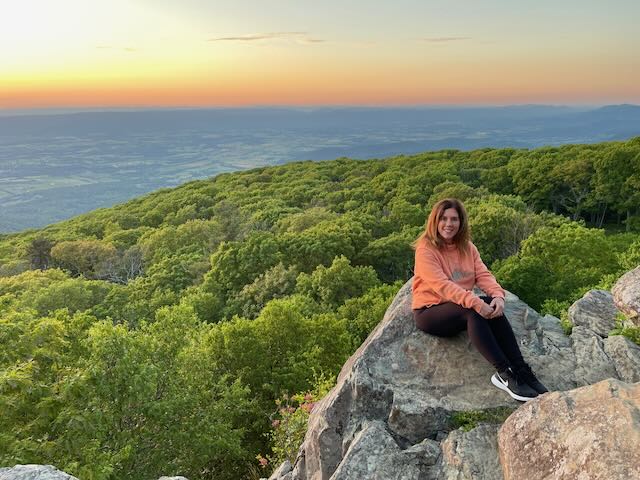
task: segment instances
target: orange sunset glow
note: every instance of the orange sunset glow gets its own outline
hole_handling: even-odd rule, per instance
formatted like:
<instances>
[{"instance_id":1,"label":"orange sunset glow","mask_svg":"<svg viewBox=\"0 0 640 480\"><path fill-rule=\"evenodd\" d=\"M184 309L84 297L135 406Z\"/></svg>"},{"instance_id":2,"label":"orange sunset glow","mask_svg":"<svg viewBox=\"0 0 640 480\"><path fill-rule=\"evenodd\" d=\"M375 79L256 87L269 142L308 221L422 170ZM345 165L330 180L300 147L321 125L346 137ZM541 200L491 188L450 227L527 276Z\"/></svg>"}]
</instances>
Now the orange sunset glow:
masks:
<instances>
[{"instance_id":1,"label":"orange sunset glow","mask_svg":"<svg viewBox=\"0 0 640 480\"><path fill-rule=\"evenodd\" d=\"M4 2L0 30L0 108L93 107L148 106L357 105L468 104L554 103L585 104L640 102L640 61L636 51L640 36L633 20L640 17L640 8L636 2L544 2L524 8L505 1L423 2L408 0L372 7L369 2L355 1L346 6L338 2L277 2L277 10L259 1L217 2L215 6L201 1L170 2L130 1L24 0L20 2Z\"/></svg>"}]
</instances>

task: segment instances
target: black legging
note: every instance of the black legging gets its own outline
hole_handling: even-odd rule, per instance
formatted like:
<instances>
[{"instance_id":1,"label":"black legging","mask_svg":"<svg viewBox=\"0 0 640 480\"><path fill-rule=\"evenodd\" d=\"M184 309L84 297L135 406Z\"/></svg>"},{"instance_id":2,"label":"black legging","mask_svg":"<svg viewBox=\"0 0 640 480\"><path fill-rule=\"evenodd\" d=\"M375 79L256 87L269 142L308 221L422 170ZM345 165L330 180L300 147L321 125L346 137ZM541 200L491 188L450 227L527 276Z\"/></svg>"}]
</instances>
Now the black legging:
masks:
<instances>
[{"instance_id":1,"label":"black legging","mask_svg":"<svg viewBox=\"0 0 640 480\"><path fill-rule=\"evenodd\" d=\"M441 337L451 337L466 329L471 342L475 347L499 372L510 366L517 366L525 364L516 339L508 320L504 315L490 319L486 319L472 309L465 308L455 303L448 302L428 307L414 310L413 315L417 328L429 334ZM493 298L482 296L482 300L489 304Z\"/></svg>"}]
</instances>

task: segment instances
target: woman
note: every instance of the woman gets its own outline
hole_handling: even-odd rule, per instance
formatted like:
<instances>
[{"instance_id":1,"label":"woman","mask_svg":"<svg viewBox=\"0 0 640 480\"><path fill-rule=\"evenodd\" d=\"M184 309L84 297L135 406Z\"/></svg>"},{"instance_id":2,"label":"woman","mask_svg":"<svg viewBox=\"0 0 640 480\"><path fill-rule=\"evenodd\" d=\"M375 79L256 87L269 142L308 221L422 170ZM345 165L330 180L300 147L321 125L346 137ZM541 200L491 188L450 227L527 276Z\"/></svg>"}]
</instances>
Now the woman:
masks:
<instances>
[{"instance_id":1,"label":"woman","mask_svg":"<svg viewBox=\"0 0 640 480\"><path fill-rule=\"evenodd\" d=\"M436 203L429 216L425 230L414 243L415 259L412 306L414 319L418 328L426 333L447 338L466 329L473 345L496 370L490 381L518 401L527 401L548 390L540 383L524 360L509 322L503 313L505 293L480 258L477 248L471 243L467 214L461 202L456 199L446 199ZM476 296L473 292L475 284L489 296Z\"/></svg>"}]
</instances>

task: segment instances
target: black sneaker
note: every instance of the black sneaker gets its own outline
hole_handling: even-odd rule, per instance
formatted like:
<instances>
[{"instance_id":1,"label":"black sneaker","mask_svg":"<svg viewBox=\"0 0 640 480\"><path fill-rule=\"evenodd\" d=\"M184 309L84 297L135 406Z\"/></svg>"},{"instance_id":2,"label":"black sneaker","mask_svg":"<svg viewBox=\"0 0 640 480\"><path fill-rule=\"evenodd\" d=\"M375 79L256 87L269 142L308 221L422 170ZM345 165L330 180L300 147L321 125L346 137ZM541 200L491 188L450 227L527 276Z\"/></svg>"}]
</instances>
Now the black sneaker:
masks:
<instances>
[{"instance_id":1,"label":"black sneaker","mask_svg":"<svg viewBox=\"0 0 640 480\"><path fill-rule=\"evenodd\" d=\"M511 367L503 371L495 373L491 378L491 382L497 387L507 392L514 399L525 402L534 398L539 394L522 379L517 374Z\"/></svg>"},{"instance_id":2,"label":"black sneaker","mask_svg":"<svg viewBox=\"0 0 640 480\"><path fill-rule=\"evenodd\" d=\"M525 365L517 367L516 371L519 377L523 380L539 394L542 394L548 392L548 390L536 377L530 366L525 364Z\"/></svg>"}]
</instances>

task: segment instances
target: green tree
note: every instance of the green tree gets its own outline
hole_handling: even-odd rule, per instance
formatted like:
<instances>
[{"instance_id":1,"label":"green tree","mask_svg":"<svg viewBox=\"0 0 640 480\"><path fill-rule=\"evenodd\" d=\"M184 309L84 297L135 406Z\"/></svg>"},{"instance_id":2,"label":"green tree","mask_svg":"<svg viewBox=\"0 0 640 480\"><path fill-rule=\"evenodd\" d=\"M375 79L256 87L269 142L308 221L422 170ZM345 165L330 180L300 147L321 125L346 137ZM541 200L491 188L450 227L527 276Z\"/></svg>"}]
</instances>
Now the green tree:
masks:
<instances>
[{"instance_id":1,"label":"green tree","mask_svg":"<svg viewBox=\"0 0 640 480\"><path fill-rule=\"evenodd\" d=\"M619 214L626 214L626 218L630 219L640 206L640 195L637 190L640 184L640 148L634 143L630 142L630 144L614 145L594 160L596 192L596 198Z\"/></svg>"},{"instance_id":2,"label":"green tree","mask_svg":"<svg viewBox=\"0 0 640 480\"><path fill-rule=\"evenodd\" d=\"M238 291L244 286L253 282L258 276L279 263L284 259L279 240L272 234L265 232L257 232L248 236L244 241L234 242L223 242L211 257L211 269L205 276L203 286L204 291L221 291L226 296Z\"/></svg>"},{"instance_id":3,"label":"green tree","mask_svg":"<svg viewBox=\"0 0 640 480\"><path fill-rule=\"evenodd\" d=\"M52 259L51 254L51 250L54 244L48 238L38 237L31 241L27 249L27 256L33 269L39 269L43 270L48 268L50 266Z\"/></svg>"},{"instance_id":4,"label":"green tree","mask_svg":"<svg viewBox=\"0 0 640 480\"><path fill-rule=\"evenodd\" d=\"M283 263L279 263L259 276L250 284L245 285L241 290L232 296L228 303L225 316L230 317L237 314L245 318L253 319L257 317L268 301L277 298L282 298L293 293L295 289L298 273L295 267L285 267Z\"/></svg>"},{"instance_id":5,"label":"green tree","mask_svg":"<svg viewBox=\"0 0 640 480\"><path fill-rule=\"evenodd\" d=\"M330 265L334 258L339 255L352 259L367 245L371 238L370 234L360 223L347 218L343 218L338 222L322 222L300 233L287 233L280 237L284 257L288 263L294 265L302 272L310 272L318 265Z\"/></svg>"},{"instance_id":6,"label":"green tree","mask_svg":"<svg viewBox=\"0 0 640 480\"><path fill-rule=\"evenodd\" d=\"M343 304L346 299L359 296L380 283L374 269L370 267L357 266L353 267L345 256L340 256L335 258L329 267L320 265L310 274L302 273L298 276L296 288L298 292L311 298L327 309L334 308Z\"/></svg>"},{"instance_id":7,"label":"green tree","mask_svg":"<svg viewBox=\"0 0 640 480\"><path fill-rule=\"evenodd\" d=\"M497 278L505 288L512 290L533 308L539 309L546 299L554 299L560 302L571 299L580 289L594 285L605 275L618 269L616 254L611 248L603 230L589 229L573 222L555 227L542 227L523 242L520 253L498 263L494 269Z\"/></svg>"},{"instance_id":8,"label":"green tree","mask_svg":"<svg viewBox=\"0 0 640 480\"><path fill-rule=\"evenodd\" d=\"M360 346L375 327L382 319L391 302L402 285L402 281L389 285L381 285L370 289L361 296L347 299L336 311L335 317L346 320L346 327L353 340L353 348L354 350Z\"/></svg>"},{"instance_id":9,"label":"green tree","mask_svg":"<svg viewBox=\"0 0 640 480\"><path fill-rule=\"evenodd\" d=\"M78 240L74 241L65 241L57 243L51 250L51 256L56 266L69 271L73 275L82 275L89 279L96 279L100 277L102 268L104 264L112 260L116 255L116 249L111 244L107 244L99 240Z\"/></svg>"},{"instance_id":10,"label":"green tree","mask_svg":"<svg viewBox=\"0 0 640 480\"><path fill-rule=\"evenodd\" d=\"M566 222L563 217L546 214L534 214L519 197L493 195L470 201L466 204L471 232L473 242L478 248L485 263L490 266L495 260L507 258L518 253L521 243L539 228L545 225L558 225Z\"/></svg>"},{"instance_id":11,"label":"green tree","mask_svg":"<svg viewBox=\"0 0 640 480\"><path fill-rule=\"evenodd\" d=\"M399 279L408 280L413 274L412 270L414 262L414 257L415 253L411 245L413 241L425 227L408 227L372 241L363 249L356 259L357 264L372 266L381 280L386 283L394 282Z\"/></svg>"}]
</instances>

